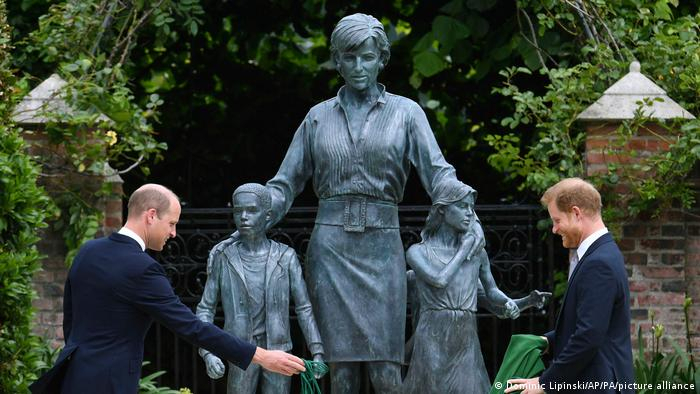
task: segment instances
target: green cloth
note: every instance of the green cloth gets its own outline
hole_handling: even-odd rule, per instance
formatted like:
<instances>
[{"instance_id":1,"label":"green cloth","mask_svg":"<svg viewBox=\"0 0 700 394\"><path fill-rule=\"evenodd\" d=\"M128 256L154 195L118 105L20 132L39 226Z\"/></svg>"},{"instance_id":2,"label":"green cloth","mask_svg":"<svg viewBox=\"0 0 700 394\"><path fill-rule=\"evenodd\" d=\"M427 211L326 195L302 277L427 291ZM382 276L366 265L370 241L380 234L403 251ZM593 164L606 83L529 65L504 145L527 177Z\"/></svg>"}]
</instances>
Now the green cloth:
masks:
<instances>
[{"instance_id":1,"label":"green cloth","mask_svg":"<svg viewBox=\"0 0 700 394\"><path fill-rule=\"evenodd\" d=\"M515 378L531 378L539 375L545 369L544 364L540 357L542 353L547 347L547 340L539 336L533 335L518 334L512 336L501 366L495 379L489 394L503 394L507 386L507 380Z\"/></svg>"},{"instance_id":2,"label":"green cloth","mask_svg":"<svg viewBox=\"0 0 700 394\"><path fill-rule=\"evenodd\" d=\"M328 372L329 368L325 363L316 361L303 360L306 370L300 374L301 382L301 394L323 394L316 380L315 374L319 372L321 377Z\"/></svg>"}]
</instances>

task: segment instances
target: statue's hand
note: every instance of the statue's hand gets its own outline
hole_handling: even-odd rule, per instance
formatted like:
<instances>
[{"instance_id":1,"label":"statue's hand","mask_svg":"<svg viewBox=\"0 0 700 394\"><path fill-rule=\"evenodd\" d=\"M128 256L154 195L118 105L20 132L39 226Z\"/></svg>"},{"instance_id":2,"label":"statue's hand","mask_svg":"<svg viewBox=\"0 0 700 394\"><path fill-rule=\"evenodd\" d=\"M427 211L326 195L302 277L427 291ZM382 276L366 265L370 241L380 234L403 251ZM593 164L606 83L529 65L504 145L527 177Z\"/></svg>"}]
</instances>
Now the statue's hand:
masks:
<instances>
[{"instance_id":1,"label":"statue's hand","mask_svg":"<svg viewBox=\"0 0 700 394\"><path fill-rule=\"evenodd\" d=\"M225 248L237 241L240 237L239 231L236 231L229 236L229 237L224 239L212 247L209 253L209 259L210 259L217 254L222 252Z\"/></svg>"},{"instance_id":2,"label":"statue's hand","mask_svg":"<svg viewBox=\"0 0 700 394\"><path fill-rule=\"evenodd\" d=\"M517 319L520 315L520 310L516 303L511 299L510 299L506 302L505 307L505 317L508 318L513 319Z\"/></svg>"},{"instance_id":3,"label":"statue's hand","mask_svg":"<svg viewBox=\"0 0 700 394\"><path fill-rule=\"evenodd\" d=\"M485 239L483 231L479 223L475 221L472 223L470 231L468 231L469 238L473 240L470 245L470 248L467 255L467 260L470 260L485 247Z\"/></svg>"},{"instance_id":4,"label":"statue's hand","mask_svg":"<svg viewBox=\"0 0 700 394\"><path fill-rule=\"evenodd\" d=\"M460 242L461 248L467 252L466 257L467 262L471 257L471 255L476 239L474 235L467 231L461 234L460 238Z\"/></svg>"},{"instance_id":5,"label":"statue's hand","mask_svg":"<svg viewBox=\"0 0 700 394\"><path fill-rule=\"evenodd\" d=\"M205 362L208 376L213 379L218 379L224 376L225 368L223 362L217 357L210 353L205 356Z\"/></svg>"},{"instance_id":6,"label":"statue's hand","mask_svg":"<svg viewBox=\"0 0 700 394\"><path fill-rule=\"evenodd\" d=\"M537 290L533 290L530 294L531 301L533 306L538 309L542 309L552 296L552 292L541 292Z\"/></svg>"},{"instance_id":7,"label":"statue's hand","mask_svg":"<svg viewBox=\"0 0 700 394\"><path fill-rule=\"evenodd\" d=\"M313 361L320 362L324 362L323 355L321 354L317 354L313 357ZM321 379L325 374L326 373L316 372L315 371L314 376L317 379Z\"/></svg>"}]
</instances>

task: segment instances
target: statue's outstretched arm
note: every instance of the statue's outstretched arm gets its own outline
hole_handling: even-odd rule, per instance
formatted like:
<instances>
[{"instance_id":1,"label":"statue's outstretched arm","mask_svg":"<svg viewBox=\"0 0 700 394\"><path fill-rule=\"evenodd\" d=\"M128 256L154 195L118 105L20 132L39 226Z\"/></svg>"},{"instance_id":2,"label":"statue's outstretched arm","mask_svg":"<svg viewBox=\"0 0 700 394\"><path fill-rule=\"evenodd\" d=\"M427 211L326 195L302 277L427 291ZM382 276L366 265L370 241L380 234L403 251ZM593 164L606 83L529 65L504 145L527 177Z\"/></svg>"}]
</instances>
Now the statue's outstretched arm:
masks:
<instances>
[{"instance_id":1,"label":"statue's outstretched arm","mask_svg":"<svg viewBox=\"0 0 700 394\"><path fill-rule=\"evenodd\" d=\"M520 310L515 302L501 291L497 286L492 274L490 266L490 262L486 251L482 248L474 258L478 260L480 265L479 278L484 291L485 297L489 303L493 304L492 308L497 310L496 315L501 318L507 318L516 319L520 314Z\"/></svg>"}]
</instances>

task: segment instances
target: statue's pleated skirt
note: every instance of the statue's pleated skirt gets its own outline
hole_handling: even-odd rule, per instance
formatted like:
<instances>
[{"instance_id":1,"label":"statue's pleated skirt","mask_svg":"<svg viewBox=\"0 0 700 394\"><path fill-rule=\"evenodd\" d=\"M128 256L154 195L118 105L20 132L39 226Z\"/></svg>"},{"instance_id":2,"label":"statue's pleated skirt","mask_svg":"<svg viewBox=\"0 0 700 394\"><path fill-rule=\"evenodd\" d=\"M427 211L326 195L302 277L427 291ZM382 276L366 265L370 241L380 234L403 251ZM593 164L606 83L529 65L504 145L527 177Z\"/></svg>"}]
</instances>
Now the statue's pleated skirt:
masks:
<instances>
[{"instance_id":1,"label":"statue's pleated skirt","mask_svg":"<svg viewBox=\"0 0 700 394\"><path fill-rule=\"evenodd\" d=\"M307 284L316 320L324 343L325 359L330 362L381 361L403 362L406 312L406 268L404 250L398 229L366 228L364 232L346 232L342 226L316 224L308 246L305 270Z\"/></svg>"}]
</instances>

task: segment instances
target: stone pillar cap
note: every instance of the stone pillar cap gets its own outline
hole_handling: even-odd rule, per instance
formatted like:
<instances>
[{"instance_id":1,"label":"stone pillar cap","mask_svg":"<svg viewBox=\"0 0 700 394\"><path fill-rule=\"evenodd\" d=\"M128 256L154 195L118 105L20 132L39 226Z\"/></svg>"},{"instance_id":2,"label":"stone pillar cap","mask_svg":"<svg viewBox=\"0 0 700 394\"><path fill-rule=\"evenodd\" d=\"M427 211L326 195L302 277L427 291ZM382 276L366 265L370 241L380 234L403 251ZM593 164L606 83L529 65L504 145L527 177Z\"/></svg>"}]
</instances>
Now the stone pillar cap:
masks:
<instances>
[{"instance_id":1,"label":"stone pillar cap","mask_svg":"<svg viewBox=\"0 0 700 394\"><path fill-rule=\"evenodd\" d=\"M64 99L65 95L63 89L68 83L57 74L54 73L27 94L15 108L13 112L13 121L19 124L32 125L45 124L54 119L50 117L49 113L56 113L69 116L75 115L76 111L69 106ZM100 121L112 122L109 118L103 114L99 114L98 119Z\"/></svg>"},{"instance_id":2,"label":"stone pillar cap","mask_svg":"<svg viewBox=\"0 0 700 394\"><path fill-rule=\"evenodd\" d=\"M105 162L104 165L103 170L103 174L105 177L105 182L110 183L118 183L123 184L124 182L118 171L111 167L108 162Z\"/></svg>"},{"instance_id":3,"label":"stone pillar cap","mask_svg":"<svg viewBox=\"0 0 700 394\"><path fill-rule=\"evenodd\" d=\"M641 64L637 61L633 61L629 67L629 73L608 88L598 100L577 116L577 120L590 121L619 121L633 119L635 111L639 108L640 103L647 99L653 102L651 106L642 103L642 110L643 114L653 119L695 119L695 117L670 98L663 89L641 73Z\"/></svg>"}]
</instances>

